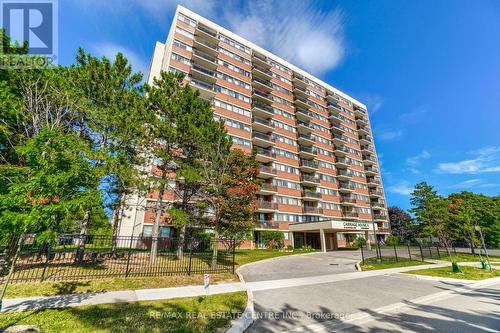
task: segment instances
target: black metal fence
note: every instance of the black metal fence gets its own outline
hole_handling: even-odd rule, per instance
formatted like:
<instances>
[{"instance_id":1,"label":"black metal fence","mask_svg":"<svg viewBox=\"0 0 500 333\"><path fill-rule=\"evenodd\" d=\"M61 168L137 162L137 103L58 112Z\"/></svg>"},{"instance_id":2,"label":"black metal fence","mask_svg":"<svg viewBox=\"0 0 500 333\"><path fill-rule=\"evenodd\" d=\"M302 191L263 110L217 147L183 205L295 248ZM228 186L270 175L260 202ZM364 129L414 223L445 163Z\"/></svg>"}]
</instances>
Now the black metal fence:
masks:
<instances>
[{"instance_id":1,"label":"black metal fence","mask_svg":"<svg viewBox=\"0 0 500 333\"><path fill-rule=\"evenodd\" d=\"M372 258L380 258L382 262L388 262L408 260L425 261L430 259L433 260L447 259L448 255L456 255L462 253L466 253L473 254L478 256L482 253L480 249L473 249L470 247L465 247L463 242L457 243L453 242L446 247L441 242L423 242L414 241L395 245L377 244L365 245L360 248L362 263Z\"/></svg>"},{"instance_id":2,"label":"black metal fence","mask_svg":"<svg viewBox=\"0 0 500 333\"><path fill-rule=\"evenodd\" d=\"M54 241L50 242L40 241L35 237L22 237L20 244L20 252L14 264L14 271L11 277L11 282L60 281L66 281L82 279L92 279L108 277L144 277L214 273L234 272L234 259L236 243L234 239L211 239L187 238L180 244L179 239L167 237L144 237L140 236L124 237L99 236L91 235L82 237L78 235L61 235ZM0 282L6 279L10 267L14 258L18 243L16 239L12 239L8 244L4 245L0 259ZM151 255L152 249L156 246L156 256Z\"/></svg>"}]
</instances>

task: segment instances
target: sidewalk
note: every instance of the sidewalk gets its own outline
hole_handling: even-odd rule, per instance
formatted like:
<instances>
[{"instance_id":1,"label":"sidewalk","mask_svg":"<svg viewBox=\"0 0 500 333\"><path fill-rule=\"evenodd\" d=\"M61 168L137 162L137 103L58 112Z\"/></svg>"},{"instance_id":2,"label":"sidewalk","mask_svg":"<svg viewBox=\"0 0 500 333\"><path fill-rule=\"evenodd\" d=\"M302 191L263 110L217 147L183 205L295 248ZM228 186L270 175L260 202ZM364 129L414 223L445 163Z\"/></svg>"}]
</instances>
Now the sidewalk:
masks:
<instances>
[{"instance_id":1,"label":"sidewalk","mask_svg":"<svg viewBox=\"0 0 500 333\"><path fill-rule=\"evenodd\" d=\"M312 277L272 280L268 281L228 283L211 285L207 291L203 286L192 286L168 288L121 291L117 291L101 293L70 294L66 295L33 297L25 298L4 299L4 305L0 312L14 312L47 308L58 308L100 304L169 299L227 293L249 290L257 291L320 284L347 280L351 280L396 273L412 270L441 267L448 265L450 263L433 264L414 266L359 272L355 272L316 276Z\"/></svg>"}]
</instances>

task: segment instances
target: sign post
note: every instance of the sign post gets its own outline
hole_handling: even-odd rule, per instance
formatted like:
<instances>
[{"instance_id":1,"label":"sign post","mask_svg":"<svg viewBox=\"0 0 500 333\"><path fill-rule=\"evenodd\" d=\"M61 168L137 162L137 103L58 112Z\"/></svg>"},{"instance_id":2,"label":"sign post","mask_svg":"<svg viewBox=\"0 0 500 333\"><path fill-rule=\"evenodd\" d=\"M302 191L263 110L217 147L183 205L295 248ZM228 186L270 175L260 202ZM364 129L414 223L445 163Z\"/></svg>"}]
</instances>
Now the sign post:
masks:
<instances>
[{"instance_id":1,"label":"sign post","mask_svg":"<svg viewBox=\"0 0 500 333\"><path fill-rule=\"evenodd\" d=\"M206 292L207 296L209 293L210 279L210 275L208 274L204 274L204 288Z\"/></svg>"}]
</instances>

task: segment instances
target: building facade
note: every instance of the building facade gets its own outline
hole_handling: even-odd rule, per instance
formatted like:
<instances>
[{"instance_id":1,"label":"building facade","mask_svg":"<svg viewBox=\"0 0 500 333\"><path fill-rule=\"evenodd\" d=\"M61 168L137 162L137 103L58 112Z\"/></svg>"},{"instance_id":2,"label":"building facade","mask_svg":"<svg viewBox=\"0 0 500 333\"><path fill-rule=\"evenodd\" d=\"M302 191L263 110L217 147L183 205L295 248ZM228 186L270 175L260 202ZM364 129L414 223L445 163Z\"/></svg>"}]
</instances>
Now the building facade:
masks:
<instances>
[{"instance_id":1,"label":"building facade","mask_svg":"<svg viewBox=\"0 0 500 333\"><path fill-rule=\"evenodd\" d=\"M282 230L286 243L297 247L308 246L325 250L333 250L346 245L360 234L365 238L382 240L390 233L385 198L371 129L366 106L360 102L280 58L187 9L178 6L166 43L156 43L148 79L150 83L162 70L185 73L186 81L200 91L202 97L211 101L215 117L224 121L235 148L248 152L255 148L260 166L260 177L264 181L258 194L254 240L244 245L252 247L262 247L261 230ZM146 197L136 196L128 198L129 206L120 227L120 235L149 235L154 219L152 208L157 197L157 192L150 192ZM166 222L160 230L162 236L172 235L174 231ZM166 205L174 199L171 192L166 199ZM168 186L176 187L174 179ZM154 173L154 165L149 168Z\"/></svg>"}]
</instances>

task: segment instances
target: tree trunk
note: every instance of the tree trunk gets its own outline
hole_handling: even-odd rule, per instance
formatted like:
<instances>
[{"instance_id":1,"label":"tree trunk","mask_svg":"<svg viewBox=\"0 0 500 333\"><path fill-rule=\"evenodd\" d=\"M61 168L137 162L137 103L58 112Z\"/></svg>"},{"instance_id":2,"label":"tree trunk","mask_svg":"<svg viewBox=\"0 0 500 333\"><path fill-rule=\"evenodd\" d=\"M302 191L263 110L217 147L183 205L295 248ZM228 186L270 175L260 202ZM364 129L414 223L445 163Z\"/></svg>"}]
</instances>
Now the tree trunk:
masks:
<instances>
[{"instance_id":1,"label":"tree trunk","mask_svg":"<svg viewBox=\"0 0 500 333\"><path fill-rule=\"evenodd\" d=\"M150 261L153 262L157 259L158 243L158 238L159 230L161 219L161 215L163 211L163 199L165 187L166 171L162 171L162 177L159 190L158 198L156 202L155 211L155 221L153 225L152 232L152 237L150 257Z\"/></svg>"},{"instance_id":2,"label":"tree trunk","mask_svg":"<svg viewBox=\"0 0 500 333\"><path fill-rule=\"evenodd\" d=\"M112 245L112 252L115 253L117 246L117 240L118 234L121 224L125 207L123 200L123 195L120 195L120 199L118 205L113 212L113 224Z\"/></svg>"},{"instance_id":3,"label":"tree trunk","mask_svg":"<svg viewBox=\"0 0 500 333\"><path fill-rule=\"evenodd\" d=\"M218 246L218 236L219 238L218 232L215 228L214 230L214 237L213 246L212 261L211 268L214 269L217 267Z\"/></svg>"},{"instance_id":4,"label":"tree trunk","mask_svg":"<svg viewBox=\"0 0 500 333\"><path fill-rule=\"evenodd\" d=\"M89 225L90 219L90 211L86 210L83 217L82 224L77 242L78 247L76 259L77 262L82 262L83 260L85 242L88 232Z\"/></svg>"},{"instance_id":5,"label":"tree trunk","mask_svg":"<svg viewBox=\"0 0 500 333\"><path fill-rule=\"evenodd\" d=\"M178 244L177 251L177 258L178 260L182 260L184 256L184 249L185 237L186 227L184 224L179 230Z\"/></svg>"}]
</instances>

